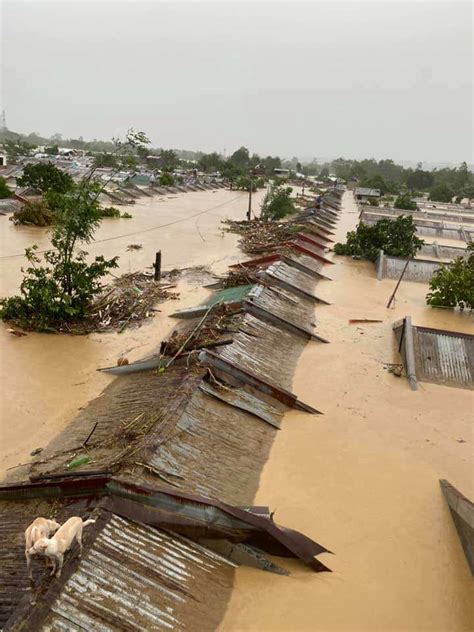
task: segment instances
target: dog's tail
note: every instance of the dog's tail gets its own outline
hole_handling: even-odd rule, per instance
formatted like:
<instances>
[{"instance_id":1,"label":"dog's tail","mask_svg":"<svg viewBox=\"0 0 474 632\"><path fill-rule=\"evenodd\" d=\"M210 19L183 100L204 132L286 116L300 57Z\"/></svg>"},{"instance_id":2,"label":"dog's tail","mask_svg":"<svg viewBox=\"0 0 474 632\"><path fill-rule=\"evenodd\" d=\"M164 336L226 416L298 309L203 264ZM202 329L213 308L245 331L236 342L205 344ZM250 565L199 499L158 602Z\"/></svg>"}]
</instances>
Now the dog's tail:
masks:
<instances>
[{"instance_id":1,"label":"dog's tail","mask_svg":"<svg viewBox=\"0 0 474 632\"><path fill-rule=\"evenodd\" d=\"M96 522L97 521L93 519L90 519L83 521L83 528L87 527L87 526Z\"/></svg>"}]
</instances>

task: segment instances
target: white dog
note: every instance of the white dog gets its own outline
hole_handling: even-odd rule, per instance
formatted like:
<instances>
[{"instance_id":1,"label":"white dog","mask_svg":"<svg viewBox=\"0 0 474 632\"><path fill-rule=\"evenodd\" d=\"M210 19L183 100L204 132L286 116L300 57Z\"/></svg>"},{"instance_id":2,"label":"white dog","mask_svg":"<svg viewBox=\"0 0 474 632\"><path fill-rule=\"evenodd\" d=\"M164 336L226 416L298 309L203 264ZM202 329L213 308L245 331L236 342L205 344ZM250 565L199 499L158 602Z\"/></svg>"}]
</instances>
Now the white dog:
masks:
<instances>
[{"instance_id":1,"label":"white dog","mask_svg":"<svg viewBox=\"0 0 474 632\"><path fill-rule=\"evenodd\" d=\"M25 531L25 554L29 579L30 578L32 580L31 558L36 552L33 547L38 540L48 537L53 534L62 526L54 520L46 519L42 517L38 517L31 523Z\"/></svg>"},{"instance_id":2,"label":"white dog","mask_svg":"<svg viewBox=\"0 0 474 632\"><path fill-rule=\"evenodd\" d=\"M96 522L92 519L84 521L79 517L71 517L62 525L52 538L45 537L37 540L30 551L44 555L52 561L52 565L51 576L56 573L56 577L60 577L63 564L64 554L69 550L75 539L78 542L80 551L78 556L82 556L82 534L83 528Z\"/></svg>"}]
</instances>

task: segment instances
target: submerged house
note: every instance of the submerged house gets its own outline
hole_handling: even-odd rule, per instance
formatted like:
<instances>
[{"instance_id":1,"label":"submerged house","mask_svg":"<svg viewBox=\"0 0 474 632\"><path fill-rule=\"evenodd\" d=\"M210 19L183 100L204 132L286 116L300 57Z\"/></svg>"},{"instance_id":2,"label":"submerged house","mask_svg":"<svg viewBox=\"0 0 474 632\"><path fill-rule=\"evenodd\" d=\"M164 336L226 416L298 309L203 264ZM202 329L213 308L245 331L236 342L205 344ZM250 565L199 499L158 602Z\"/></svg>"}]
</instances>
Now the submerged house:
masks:
<instances>
[{"instance_id":1,"label":"submerged house","mask_svg":"<svg viewBox=\"0 0 474 632\"><path fill-rule=\"evenodd\" d=\"M363 187L356 187L354 193L355 197L358 201L365 202L370 202L370 200L378 200L381 196L380 189L367 188Z\"/></svg>"}]
</instances>

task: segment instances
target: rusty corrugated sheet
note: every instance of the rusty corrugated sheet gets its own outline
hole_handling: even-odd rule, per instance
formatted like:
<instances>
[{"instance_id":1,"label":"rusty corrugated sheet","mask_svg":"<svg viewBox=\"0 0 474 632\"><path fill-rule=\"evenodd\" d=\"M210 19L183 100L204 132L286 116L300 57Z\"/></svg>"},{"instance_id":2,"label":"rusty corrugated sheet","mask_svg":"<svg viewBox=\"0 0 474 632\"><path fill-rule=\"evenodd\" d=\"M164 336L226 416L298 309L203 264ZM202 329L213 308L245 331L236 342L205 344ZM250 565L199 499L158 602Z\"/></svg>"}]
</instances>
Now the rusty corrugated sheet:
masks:
<instances>
[{"instance_id":1,"label":"rusty corrugated sheet","mask_svg":"<svg viewBox=\"0 0 474 632\"><path fill-rule=\"evenodd\" d=\"M428 382L473 389L474 385L474 336L471 335L426 328L417 326L414 328L414 339L416 374L418 380Z\"/></svg>"},{"instance_id":2,"label":"rusty corrugated sheet","mask_svg":"<svg viewBox=\"0 0 474 632\"><path fill-rule=\"evenodd\" d=\"M269 381L275 383L284 388L291 387L293 371L293 367L304 347L305 341L302 337L246 314L238 331L235 335L233 344L224 348L219 355L237 365L249 370L257 375L261 375Z\"/></svg>"},{"instance_id":3,"label":"rusty corrugated sheet","mask_svg":"<svg viewBox=\"0 0 474 632\"><path fill-rule=\"evenodd\" d=\"M200 389L205 393L227 403L232 406L248 412L254 416L259 418L265 421L274 427L280 428L282 417L284 412L282 407L278 408L274 405L269 404L258 398L243 387L237 388L224 387L218 388L203 380L200 385Z\"/></svg>"},{"instance_id":4,"label":"rusty corrugated sheet","mask_svg":"<svg viewBox=\"0 0 474 632\"><path fill-rule=\"evenodd\" d=\"M313 337L321 339L319 335L315 332L312 324L313 316L313 301L300 296L296 297L294 293L288 291L282 287L276 288L257 286L249 295L243 305L245 310L256 317L268 322L272 325L308 339Z\"/></svg>"},{"instance_id":5,"label":"rusty corrugated sheet","mask_svg":"<svg viewBox=\"0 0 474 632\"><path fill-rule=\"evenodd\" d=\"M300 271L284 262L282 261L273 264L265 270L265 277L278 286L290 292L309 300L321 303L326 303L328 302L314 294L315 279L304 272Z\"/></svg>"},{"instance_id":6,"label":"rusty corrugated sheet","mask_svg":"<svg viewBox=\"0 0 474 632\"><path fill-rule=\"evenodd\" d=\"M104 516L102 511L100 528L92 541L85 547L82 559L77 558L77 547L73 548L66 558L71 570L64 578L43 582L42 594L37 597L37 607L24 612L8 629L30 631L57 632L67 630L85 630L105 632L184 629L197 625L199 629L216 626L222 614L223 606L221 602L229 594L234 564L211 550L174 533L152 528L115 515Z\"/></svg>"}]
</instances>

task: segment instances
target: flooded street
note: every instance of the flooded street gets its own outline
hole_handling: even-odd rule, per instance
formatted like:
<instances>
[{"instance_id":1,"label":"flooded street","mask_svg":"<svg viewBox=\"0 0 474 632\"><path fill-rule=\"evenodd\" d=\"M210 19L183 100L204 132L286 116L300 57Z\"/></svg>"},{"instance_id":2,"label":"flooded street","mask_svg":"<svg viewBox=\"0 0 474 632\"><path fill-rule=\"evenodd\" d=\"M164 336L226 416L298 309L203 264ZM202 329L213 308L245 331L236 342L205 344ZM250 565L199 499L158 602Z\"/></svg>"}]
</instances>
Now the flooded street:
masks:
<instances>
[{"instance_id":1,"label":"flooded street","mask_svg":"<svg viewBox=\"0 0 474 632\"><path fill-rule=\"evenodd\" d=\"M318 333L330 340L331 344L308 343L298 365L292 390L302 399L324 412L324 416L314 417L294 411L287 414L262 475L255 505L269 505L277 523L299 529L336 553L320 557L335 572L314 575L295 563L284 563L292 572L287 578L242 567L237 570L234 590L221 631L336 630L351 632L380 631L468 631L474 628L471 576L447 505L441 493L438 480L445 477L471 499L474 495L472 468L472 423L474 404L472 391L420 383L418 392L411 391L405 378L397 378L386 370L383 364L400 362L391 323L409 314L415 324L473 333L473 320L467 316L425 307L426 284L402 282L394 310L385 307L396 281L388 279L377 282L373 264L335 256L336 266L326 266L323 272L335 280L319 282L316 293L333 304L315 308ZM337 229L338 240L357 223L357 214L347 193L344 212ZM348 325L348 320L360 318L382 319L382 323Z\"/></svg>"},{"instance_id":2,"label":"flooded street","mask_svg":"<svg viewBox=\"0 0 474 632\"><path fill-rule=\"evenodd\" d=\"M95 370L99 367L114 365L120 356L125 355L132 361L153 352L176 322L166 316L176 309L198 303L209 292L201 287L207 279L186 277L178 282L179 301L169 301L158 306L161 312L138 328L126 329L122 334L112 333L77 336L29 333L27 337L18 338L6 332L7 324L0 323L1 348L0 359L0 377L4 392L0 413L0 478L12 466L29 461L31 450L44 446L65 427L81 407L100 394L113 378ZM133 219L105 220L96 234L97 240L86 248L91 255L102 254L106 257L119 255L120 273L145 269L153 263L156 250L162 249L162 270L199 265L209 266L215 272L222 272L228 264L238 259L237 235L223 232L222 218L245 219L248 197L247 193L225 190L184 193L166 197L146 198L128 207L120 207L133 215ZM21 255L26 247L36 242L41 250L48 247L48 235L46 229L16 226L3 215L0 219L0 296L11 295L17 293L25 258ZM264 192L254 194L253 208L257 211ZM132 243L143 245L141 250L127 252L127 246Z\"/></svg>"}]
</instances>

